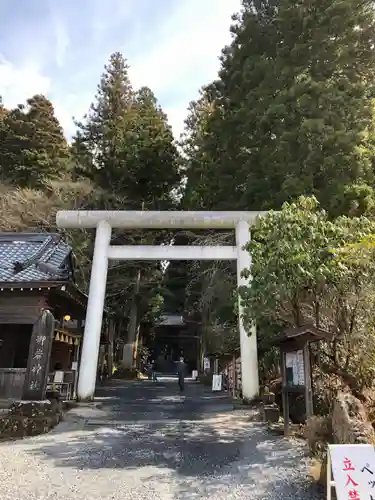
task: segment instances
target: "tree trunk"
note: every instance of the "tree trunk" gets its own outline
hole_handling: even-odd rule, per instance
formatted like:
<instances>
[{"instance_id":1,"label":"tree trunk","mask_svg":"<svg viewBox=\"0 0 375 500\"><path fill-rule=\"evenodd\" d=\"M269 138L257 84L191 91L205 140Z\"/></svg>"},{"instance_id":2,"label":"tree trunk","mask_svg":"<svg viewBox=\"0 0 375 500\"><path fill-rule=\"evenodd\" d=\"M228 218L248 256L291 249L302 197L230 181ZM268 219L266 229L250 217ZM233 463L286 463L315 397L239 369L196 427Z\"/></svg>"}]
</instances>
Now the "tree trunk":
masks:
<instances>
[{"instance_id":1,"label":"tree trunk","mask_svg":"<svg viewBox=\"0 0 375 500\"><path fill-rule=\"evenodd\" d=\"M139 310L138 297L140 288L141 272L142 271L138 270L133 294L130 314L130 318L127 331L127 340L124 346L123 350L122 367L125 369L130 369L134 368L134 360L137 356L133 354L136 348L137 331L139 326Z\"/></svg>"}]
</instances>

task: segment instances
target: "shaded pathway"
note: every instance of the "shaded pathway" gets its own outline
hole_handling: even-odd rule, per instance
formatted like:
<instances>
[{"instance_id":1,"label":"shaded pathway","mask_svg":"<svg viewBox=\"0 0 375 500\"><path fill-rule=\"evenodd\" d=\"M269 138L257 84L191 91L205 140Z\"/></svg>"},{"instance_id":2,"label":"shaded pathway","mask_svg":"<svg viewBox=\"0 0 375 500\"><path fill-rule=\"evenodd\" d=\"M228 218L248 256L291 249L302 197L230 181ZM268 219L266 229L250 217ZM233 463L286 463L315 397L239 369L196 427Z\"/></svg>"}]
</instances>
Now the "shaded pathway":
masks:
<instances>
[{"instance_id":1,"label":"shaded pathway","mask_svg":"<svg viewBox=\"0 0 375 500\"><path fill-rule=\"evenodd\" d=\"M165 379L155 384L151 382L114 382L111 386L98 390L97 406L81 407L69 414L69 418L49 435L29 439L9 445L0 445L0 479L8 484L0 498L38 499L133 499L198 499L224 500L253 498L314 500L321 497L310 486L306 477L307 465L303 443L291 443L266 432L262 424L249 420L255 416L254 410L233 411L231 403L221 395L213 394L196 383L187 384L185 395L179 395L176 380Z\"/></svg>"}]
</instances>

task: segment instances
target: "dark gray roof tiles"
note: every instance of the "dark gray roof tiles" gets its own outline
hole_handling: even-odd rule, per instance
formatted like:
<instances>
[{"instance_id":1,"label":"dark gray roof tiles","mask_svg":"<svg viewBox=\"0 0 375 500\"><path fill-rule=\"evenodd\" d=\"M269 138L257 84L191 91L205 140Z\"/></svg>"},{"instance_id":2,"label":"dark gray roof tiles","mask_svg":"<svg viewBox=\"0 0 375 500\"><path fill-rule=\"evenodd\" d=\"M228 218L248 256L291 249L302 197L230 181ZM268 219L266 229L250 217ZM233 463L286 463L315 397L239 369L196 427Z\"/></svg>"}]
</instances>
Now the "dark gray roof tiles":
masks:
<instances>
[{"instance_id":1,"label":"dark gray roof tiles","mask_svg":"<svg viewBox=\"0 0 375 500\"><path fill-rule=\"evenodd\" d=\"M50 233L0 233L0 282L5 283L14 283L60 281L69 280L71 271L69 255L72 251L71 247L64 242L58 234Z\"/></svg>"}]
</instances>

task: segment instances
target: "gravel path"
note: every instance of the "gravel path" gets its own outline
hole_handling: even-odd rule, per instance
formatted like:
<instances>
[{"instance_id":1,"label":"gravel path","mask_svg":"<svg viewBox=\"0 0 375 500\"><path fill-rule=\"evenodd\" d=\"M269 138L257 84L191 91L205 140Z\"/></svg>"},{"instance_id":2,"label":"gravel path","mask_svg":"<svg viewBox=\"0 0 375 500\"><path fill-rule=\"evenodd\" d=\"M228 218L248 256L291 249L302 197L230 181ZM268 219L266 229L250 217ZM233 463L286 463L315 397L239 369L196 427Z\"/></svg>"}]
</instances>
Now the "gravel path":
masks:
<instances>
[{"instance_id":1,"label":"gravel path","mask_svg":"<svg viewBox=\"0 0 375 500\"><path fill-rule=\"evenodd\" d=\"M50 434L13 443L0 445L0 500L32 500L36 499L83 500L105 499L122 500L205 500L280 499L319 500L324 498L310 484L308 478L308 460L305 455L305 445L301 442L290 442L267 432L261 423L254 421L255 410L233 410L225 397L209 393L196 383L187 384L184 397L177 393L175 381L164 379L154 385L150 382L132 383L119 383L98 392L99 407L81 407L71 412L66 420Z\"/></svg>"}]
</instances>

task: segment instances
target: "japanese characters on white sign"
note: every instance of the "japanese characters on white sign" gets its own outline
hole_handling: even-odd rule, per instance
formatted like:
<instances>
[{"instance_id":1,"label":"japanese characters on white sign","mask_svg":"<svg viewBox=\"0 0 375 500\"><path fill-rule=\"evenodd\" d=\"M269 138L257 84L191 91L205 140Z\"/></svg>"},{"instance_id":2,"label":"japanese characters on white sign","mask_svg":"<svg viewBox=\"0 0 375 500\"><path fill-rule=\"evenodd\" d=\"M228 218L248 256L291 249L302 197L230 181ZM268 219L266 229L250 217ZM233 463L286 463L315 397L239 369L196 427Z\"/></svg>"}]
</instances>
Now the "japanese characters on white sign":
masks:
<instances>
[{"instance_id":1,"label":"japanese characters on white sign","mask_svg":"<svg viewBox=\"0 0 375 500\"><path fill-rule=\"evenodd\" d=\"M374 447L369 444L349 444L347 445L329 445L329 451L331 460L333 477L335 484L337 500L375 500L375 454ZM327 472L331 475L331 470Z\"/></svg>"},{"instance_id":2,"label":"japanese characters on white sign","mask_svg":"<svg viewBox=\"0 0 375 500\"><path fill-rule=\"evenodd\" d=\"M293 374L295 382L295 386L296 385L302 386L305 385L304 366L304 361L303 352L304 351L301 350L297 351L296 361L296 365L294 369L293 367Z\"/></svg>"},{"instance_id":3,"label":"japanese characters on white sign","mask_svg":"<svg viewBox=\"0 0 375 500\"><path fill-rule=\"evenodd\" d=\"M287 352L285 358L288 379L292 385L299 386L305 386L304 368L304 364L303 351L301 350L291 352ZM289 377L289 370L292 376Z\"/></svg>"}]
</instances>

